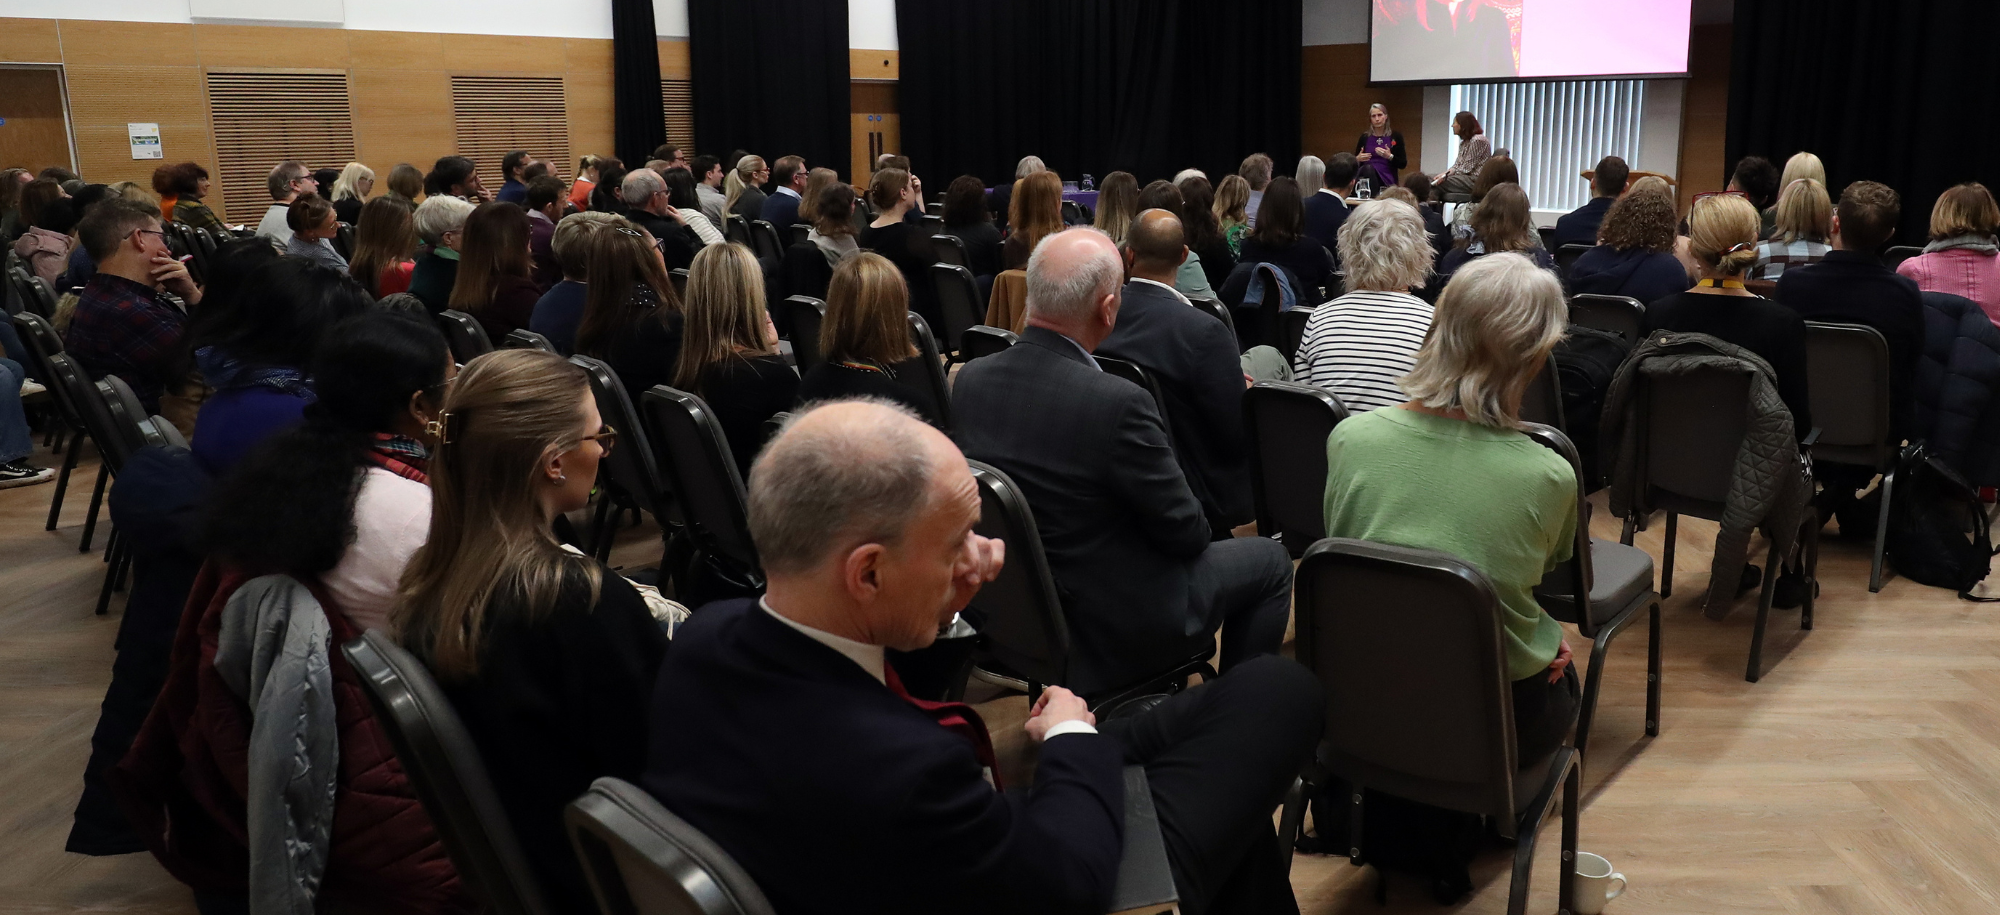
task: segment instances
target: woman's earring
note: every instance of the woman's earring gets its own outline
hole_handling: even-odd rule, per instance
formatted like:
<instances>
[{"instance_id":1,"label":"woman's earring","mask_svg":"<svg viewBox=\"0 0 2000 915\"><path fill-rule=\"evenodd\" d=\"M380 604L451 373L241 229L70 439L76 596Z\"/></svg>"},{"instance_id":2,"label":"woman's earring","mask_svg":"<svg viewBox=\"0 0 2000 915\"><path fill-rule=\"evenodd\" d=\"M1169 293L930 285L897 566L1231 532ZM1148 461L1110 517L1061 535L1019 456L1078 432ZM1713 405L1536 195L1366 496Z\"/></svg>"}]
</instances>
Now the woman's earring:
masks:
<instances>
[{"instance_id":1,"label":"woman's earring","mask_svg":"<svg viewBox=\"0 0 2000 915\"><path fill-rule=\"evenodd\" d=\"M566 475L559 474L553 481L556 485L561 485L566 483L567 479Z\"/></svg>"}]
</instances>

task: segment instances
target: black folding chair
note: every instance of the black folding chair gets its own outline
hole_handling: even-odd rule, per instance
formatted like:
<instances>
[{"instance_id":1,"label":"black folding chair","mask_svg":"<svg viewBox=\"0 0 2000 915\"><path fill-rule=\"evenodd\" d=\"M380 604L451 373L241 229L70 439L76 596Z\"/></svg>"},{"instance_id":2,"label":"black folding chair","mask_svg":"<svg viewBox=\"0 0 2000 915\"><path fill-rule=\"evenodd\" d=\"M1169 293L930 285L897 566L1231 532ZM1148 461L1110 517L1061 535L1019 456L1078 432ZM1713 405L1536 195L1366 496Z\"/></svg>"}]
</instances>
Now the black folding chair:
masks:
<instances>
[{"instance_id":1,"label":"black folding chair","mask_svg":"<svg viewBox=\"0 0 2000 915\"><path fill-rule=\"evenodd\" d=\"M1520 409L1520 418L1526 422L1543 424L1565 432L1568 428L1563 411L1559 379L1553 354L1550 354L1541 371L1532 379L1524 392Z\"/></svg>"},{"instance_id":2,"label":"black folding chair","mask_svg":"<svg viewBox=\"0 0 2000 915\"><path fill-rule=\"evenodd\" d=\"M783 228L781 234L787 248L793 245L809 243L809 234L813 228L810 224L793 224Z\"/></svg>"},{"instance_id":3,"label":"black folding chair","mask_svg":"<svg viewBox=\"0 0 2000 915\"><path fill-rule=\"evenodd\" d=\"M557 352L553 345L544 335L524 329L516 329L509 332L500 342L500 349L533 349L551 353Z\"/></svg>"},{"instance_id":4,"label":"black folding chair","mask_svg":"<svg viewBox=\"0 0 2000 915\"><path fill-rule=\"evenodd\" d=\"M1487 816L1501 837L1516 840L1508 915L1524 914L1538 832L1559 800L1562 806L1561 863L1558 877L1559 911L1572 912L1580 788L1580 752L1562 745L1544 759L1520 759L1514 732L1512 688L1506 669L1498 598L1481 572L1445 553L1330 537L1313 546L1302 560L1295 581L1297 659L1316 674L1326 692L1326 726L1317 759L1303 780L1317 787L1336 777L1348 783L1351 861L1367 864L1362 799L1367 788L1433 806ZM1378 648L1407 639L1420 631L1425 677L1395 676L1396 663ZM1298 835L1306 792L1294 792L1281 816L1280 842L1288 847Z\"/></svg>"},{"instance_id":5,"label":"black folding chair","mask_svg":"<svg viewBox=\"0 0 2000 915\"><path fill-rule=\"evenodd\" d=\"M38 276L29 275L24 272L19 276L22 303L24 311L35 314L46 319L53 320L57 307L57 296L53 287L45 280Z\"/></svg>"},{"instance_id":6,"label":"black folding chair","mask_svg":"<svg viewBox=\"0 0 2000 915\"><path fill-rule=\"evenodd\" d=\"M552 915L548 905L489 776L478 749L452 705L422 663L379 630L370 630L342 647L345 658L359 676L365 694L465 887L497 915Z\"/></svg>"},{"instance_id":7,"label":"black folding chair","mask_svg":"<svg viewBox=\"0 0 2000 915\"><path fill-rule=\"evenodd\" d=\"M1167 412L1168 406L1163 389L1158 380L1150 371L1134 362L1107 356L1093 356L1103 371L1131 382L1146 390L1152 398L1171 441L1172 433L1171 422Z\"/></svg>"},{"instance_id":8,"label":"black folding chair","mask_svg":"<svg viewBox=\"0 0 2000 915\"><path fill-rule=\"evenodd\" d=\"M827 305L820 299L796 294L779 303L790 326L792 348L798 372L802 375L825 361L820 348L820 336Z\"/></svg>"},{"instance_id":9,"label":"black folding chair","mask_svg":"<svg viewBox=\"0 0 2000 915\"><path fill-rule=\"evenodd\" d=\"M477 357L492 351L492 344L482 326L470 315L460 311L447 309L437 315L438 323L446 338L455 361L461 364L468 363Z\"/></svg>"},{"instance_id":10,"label":"black folding chair","mask_svg":"<svg viewBox=\"0 0 2000 915\"><path fill-rule=\"evenodd\" d=\"M746 491L728 443L711 408L701 398L661 384L642 394L642 408L651 422L656 462L670 491L676 495L689 536L698 554L686 604L695 607L714 596L761 595L765 581L747 525Z\"/></svg>"},{"instance_id":11,"label":"black folding chair","mask_svg":"<svg viewBox=\"0 0 2000 915\"><path fill-rule=\"evenodd\" d=\"M563 816L572 842L603 915L774 915L774 910L754 881L719 845L659 804L649 792L620 779L606 776L595 780L587 793L570 803Z\"/></svg>"},{"instance_id":12,"label":"black folding chair","mask_svg":"<svg viewBox=\"0 0 2000 915\"><path fill-rule=\"evenodd\" d=\"M1571 297L1569 303L1569 319L1571 323L1619 334L1631 345L1641 341L1645 306L1632 297L1591 294L1580 294Z\"/></svg>"},{"instance_id":13,"label":"black folding chair","mask_svg":"<svg viewBox=\"0 0 2000 915\"><path fill-rule=\"evenodd\" d=\"M118 376L107 376L95 383L95 392L101 400L108 418L107 433L112 440L108 446L100 442L100 459L114 477L135 452L150 445L186 444L177 431L162 418L148 416L132 389ZM107 568L95 611L97 615L106 615L112 593L123 588L132 560L131 548L127 538L114 526L107 540L106 555ZM156 427L156 423L172 431L172 441Z\"/></svg>"},{"instance_id":14,"label":"black folding chair","mask_svg":"<svg viewBox=\"0 0 2000 915\"><path fill-rule=\"evenodd\" d=\"M1066 225L1078 225L1086 223L1083 209L1080 204L1074 201L1065 199L1061 203L1061 208L1063 219Z\"/></svg>"},{"instance_id":15,"label":"black folding chair","mask_svg":"<svg viewBox=\"0 0 2000 915\"><path fill-rule=\"evenodd\" d=\"M915 312L908 312L908 320L912 343L917 350L923 370L921 378L912 378L906 375L898 378L898 382L928 389L938 406L940 427L948 432L951 427L951 400L944 359L939 352L937 343L925 319Z\"/></svg>"},{"instance_id":16,"label":"black folding chair","mask_svg":"<svg viewBox=\"0 0 2000 915\"><path fill-rule=\"evenodd\" d=\"M781 242L777 230L773 224L764 220L750 221L750 234L753 251L758 258L782 259L784 255L784 246Z\"/></svg>"},{"instance_id":17,"label":"black folding chair","mask_svg":"<svg viewBox=\"0 0 2000 915\"><path fill-rule=\"evenodd\" d=\"M1217 318L1234 334L1234 322L1230 313L1231 309L1216 298L1196 297L1189 300L1197 308Z\"/></svg>"},{"instance_id":18,"label":"black folding chair","mask_svg":"<svg viewBox=\"0 0 2000 915\"><path fill-rule=\"evenodd\" d=\"M968 362L973 359L999 352L1019 342L1018 335L1004 329L982 325L977 325L967 330L962 340L960 355L961 362Z\"/></svg>"},{"instance_id":19,"label":"black folding chair","mask_svg":"<svg viewBox=\"0 0 2000 915\"><path fill-rule=\"evenodd\" d=\"M81 435L71 444L72 457L66 461L65 472L74 467L75 457L85 435L96 444L101 460L79 547L80 552L89 552L105 491L111 478L122 465L124 457L128 454L127 439L115 431L103 399L82 369L64 353L56 353L46 357L51 376L45 381L50 389L62 388L67 399L77 413Z\"/></svg>"},{"instance_id":20,"label":"black folding chair","mask_svg":"<svg viewBox=\"0 0 2000 915\"><path fill-rule=\"evenodd\" d=\"M431 313L427 305L419 298L412 294L405 292L389 294L378 300L377 304L381 309L404 312L419 317L430 317Z\"/></svg>"},{"instance_id":21,"label":"black folding chair","mask_svg":"<svg viewBox=\"0 0 2000 915\"><path fill-rule=\"evenodd\" d=\"M724 234L727 242L740 244L755 251L754 244L752 240L749 221L744 217L738 214L730 214L725 217Z\"/></svg>"},{"instance_id":22,"label":"black folding chair","mask_svg":"<svg viewBox=\"0 0 2000 915\"><path fill-rule=\"evenodd\" d=\"M1031 703L1037 701L1046 685L1068 686L1071 640L1064 610L1027 499L1014 482L998 469L977 461L967 461L981 490L982 512L975 530L982 536L1004 541L1007 559L998 577L982 587L969 604L969 618L979 618L984 656L1022 677ZM1216 675L1209 662L1216 650L1210 639L1195 655L1141 681L1083 695L1089 706L1104 713L1140 696L1180 690L1189 676L1199 673L1206 680Z\"/></svg>"},{"instance_id":23,"label":"black folding chair","mask_svg":"<svg viewBox=\"0 0 2000 915\"><path fill-rule=\"evenodd\" d=\"M982 323L985 312L976 281L968 267L940 262L929 267L943 323L940 348L953 353L962 348L962 338L967 329Z\"/></svg>"},{"instance_id":24,"label":"black folding chair","mask_svg":"<svg viewBox=\"0 0 2000 915\"><path fill-rule=\"evenodd\" d=\"M607 496L600 499L589 541L594 556L608 563L615 527L614 503L632 504L652 514L661 529L663 546L662 572L681 575L685 570L668 561L681 523L673 497L657 467L648 429L636 410L622 381L606 362L578 354L568 360L585 370L602 421L620 431L623 447L614 448L600 463L601 482L609 483Z\"/></svg>"},{"instance_id":25,"label":"black folding chair","mask_svg":"<svg viewBox=\"0 0 2000 915\"><path fill-rule=\"evenodd\" d=\"M953 265L969 269L971 266L969 252L963 240L954 235L938 234L930 237L936 259L941 264Z\"/></svg>"},{"instance_id":26,"label":"black folding chair","mask_svg":"<svg viewBox=\"0 0 2000 915\"><path fill-rule=\"evenodd\" d=\"M686 296L689 274L689 268L675 268L669 271L670 280L677 295L684 301Z\"/></svg>"},{"instance_id":27,"label":"black folding chair","mask_svg":"<svg viewBox=\"0 0 2000 915\"><path fill-rule=\"evenodd\" d=\"M1811 414L1821 433L1813 448L1813 461L1865 467L1882 475L1880 508L1872 551L1869 592L1879 592L1883 582L1886 532L1891 510L1898 450L1892 439L1889 347L1880 332L1869 326L1807 322L1806 353Z\"/></svg>"},{"instance_id":28,"label":"black folding chair","mask_svg":"<svg viewBox=\"0 0 2000 915\"><path fill-rule=\"evenodd\" d=\"M1280 349L1288 364L1295 364L1297 353L1302 344L1307 325L1315 308L1301 306L1280 314L1279 318L1282 327Z\"/></svg>"},{"instance_id":29,"label":"black folding chair","mask_svg":"<svg viewBox=\"0 0 2000 915\"><path fill-rule=\"evenodd\" d=\"M54 383L54 373L50 366L50 357L64 353L62 340L47 320L31 312L22 312L12 318L32 364L26 366L30 375L44 382L56 407L56 422L59 427L52 445L66 452L53 490L45 531L55 531L71 474L80 459L80 450L88 431L83 421L80 406L73 401L68 386Z\"/></svg>"},{"instance_id":30,"label":"black folding chair","mask_svg":"<svg viewBox=\"0 0 2000 915\"><path fill-rule=\"evenodd\" d=\"M1554 252L1557 265L1560 274L1565 277L1569 275L1573 264L1592 246L1581 244L1567 244L1562 246Z\"/></svg>"},{"instance_id":31,"label":"black folding chair","mask_svg":"<svg viewBox=\"0 0 2000 915\"><path fill-rule=\"evenodd\" d=\"M1243 408L1249 442L1254 503L1259 534L1279 540L1293 557L1302 557L1310 546L1324 536L1324 505L1327 470L1327 441L1336 425L1349 416L1345 407L1333 392L1312 385L1273 381L1257 381L1244 393Z\"/></svg>"},{"instance_id":32,"label":"black folding chair","mask_svg":"<svg viewBox=\"0 0 2000 915\"><path fill-rule=\"evenodd\" d=\"M1924 250L1920 247L1904 246L1893 246L1886 249L1883 260L1884 265L1894 272L1903 261L1922 254Z\"/></svg>"},{"instance_id":33,"label":"black folding chair","mask_svg":"<svg viewBox=\"0 0 2000 915\"><path fill-rule=\"evenodd\" d=\"M1556 248L1554 243L1555 235L1555 228L1547 226L1535 227L1542 249L1552 251Z\"/></svg>"},{"instance_id":34,"label":"black folding chair","mask_svg":"<svg viewBox=\"0 0 2000 915\"><path fill-rule=\"evenodd\" d=\"M339 222L337 229L337 234L334 243L338 253L344 258L351 259L355 241L356 230L354 225L344 222Z\"/></svg>"}]
</instances>

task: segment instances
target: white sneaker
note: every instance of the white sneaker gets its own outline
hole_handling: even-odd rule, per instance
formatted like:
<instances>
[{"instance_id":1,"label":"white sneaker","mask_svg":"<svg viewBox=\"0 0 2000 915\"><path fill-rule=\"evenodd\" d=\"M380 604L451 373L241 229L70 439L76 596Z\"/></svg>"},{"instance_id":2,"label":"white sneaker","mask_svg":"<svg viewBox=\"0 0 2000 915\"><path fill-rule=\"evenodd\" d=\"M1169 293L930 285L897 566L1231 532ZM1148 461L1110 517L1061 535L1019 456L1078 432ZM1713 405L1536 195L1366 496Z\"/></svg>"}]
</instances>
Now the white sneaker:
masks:
<instances>
[{"instance_id":1,"label":"white sneaker","mask_svg":"<svg viewBox=\"0 0 2000 915\"><path fill-rule=\"evenodd\" d=\"M46 387L42 384L33 380L24 380L20 390L20 395L23 399L46 392Z\"/></svg>"}]
</instances>

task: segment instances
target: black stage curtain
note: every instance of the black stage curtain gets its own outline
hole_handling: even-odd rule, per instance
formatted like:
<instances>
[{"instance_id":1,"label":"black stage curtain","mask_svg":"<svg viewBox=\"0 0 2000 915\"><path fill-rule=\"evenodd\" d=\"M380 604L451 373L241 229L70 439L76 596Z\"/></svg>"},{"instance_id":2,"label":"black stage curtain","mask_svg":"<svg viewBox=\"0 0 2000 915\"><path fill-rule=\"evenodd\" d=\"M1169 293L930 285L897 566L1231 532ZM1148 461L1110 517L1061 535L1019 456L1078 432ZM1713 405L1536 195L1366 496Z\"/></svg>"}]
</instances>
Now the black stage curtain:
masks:
<instances>
[{"instance_id":1,"label":"black stage curtain","mask_svg":"<svg viewBox=\"0 0 2000 915\"><path fill-rule=\"evenodd\" d=\"M802 155L809 167L829 167L845 175L851 170L848 34L848 7L845 0L688 0L695 131L705 152L720 156L741 148L772 163L786 155Z\"/></svg>"},{"instance_id":2,"label":"black stage curtain","mask_svg":"<svg viewBox=\"0 0 2000 915\"><path fill-rule=\"evenodd\" d=\"M1187 167L1201 168L1215 181L1235 171L1244 155L1261 151L1273 156L1279 173L1289 173L1301 146L1301 0L900 0L897 4L901 73L899 94L903 147L928 185L941 190L957 174L975 174L989 185L1013 179L1016 162L1022 155L1036 154L1067 180L1125 169L1145 184Z\"/></svg>"},{"instance_id":3,"label":"black stage curtain","mask_svg":"<svg viewBox=\"0 0 2000 915\"><path fill-rule=\"evenodd\" d=\"M612 0L614 47L614 147L619 158L633 167L643 164L654 149L666 141L655 17L651 0ZM684 143L689 138L673 138Z\"/></svg>"},{"instance_id":4,"label":"black stage curtain","mask_svg":"<svg viewBox=\"0 0 2000 915\"><path fill-rule=\"evenodd\" d=\"M1902 222L1895 244L1923 245L1931 209L1941 190L1969 180L2000 188L2000 159L1992 154L2000 138L2000 122L1990 113L1991 100L2000 96L2000 68L1994 67L1993 36L2000 33L2000 5L1988 0L1905 0L1891 4L1866 0L1736 0L1734 15L1731 84L1725 168L1747 155L1764 155L1781 168L1790 155L1804 149L1823 159L1834 199L1849 182L1866 179L1886 183L1902 195Z\"/></svg>"}]
</instances>

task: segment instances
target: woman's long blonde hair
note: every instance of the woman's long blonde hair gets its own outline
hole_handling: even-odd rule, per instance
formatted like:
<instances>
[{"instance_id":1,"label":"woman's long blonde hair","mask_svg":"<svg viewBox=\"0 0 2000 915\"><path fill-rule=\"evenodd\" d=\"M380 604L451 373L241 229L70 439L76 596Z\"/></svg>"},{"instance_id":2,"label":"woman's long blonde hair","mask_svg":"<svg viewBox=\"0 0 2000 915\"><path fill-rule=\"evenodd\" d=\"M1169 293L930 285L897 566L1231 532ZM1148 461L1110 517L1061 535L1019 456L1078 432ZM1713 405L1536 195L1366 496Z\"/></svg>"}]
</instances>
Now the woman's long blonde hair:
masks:
<instances>
[{"instance_id":1,"label":"woman's long blonde hair","mask_svg":"<svg viewBox=\"0 0 2000 915\"><path fill-rule=\"evenodd\" d=\"M1783 170L1779 187L1788 188L1794 181L1805 178L1815 179L1824 188L1827 181L1825 170L1822 160L1815 154L1802 151L1789 158Z\"/></svg>"},{"instance_id":2,"label":"woman's long blonde hair","mask_svg":"<svg viewBox=\"0 0 2000 915\"><path fill-rule=\"evenodd\" d=\"M333 187L328 192L330 200L337 201L347 199L364 199L357 185L362 180L373 180L376 174L370 168L359 162L349 162L343 168Z\"/></svg>"},{"instance_id":3,"label":"woman's long blonde hair","mask_svg":"<svg viewBox=\"0 0 2000 915\"><path fill-rule=\"evenodd\" d=\"M1061 204L1062 183L1056 172L1044 170L1017 180L1009 204L1009 229L1012 236L1021 239L1030 253L1043 238L1061 231L1064 227Z\"/></svg>"},{"instance_id":4,"label":"woman's long blonde hair","mask_svg":"<svg viewBox=\"0 0 2000 915\"><path fill-rule=\"evenodd\" d=\"M827 361L870 361L886 364L898 363L918 354L910 339L910 328L907 317L909 297L906 283L899 269L885 257L871 252L863 252L842 262L835 270L829 285L826 314L821 328L819 345Z\"/></svg>"},{"instance_id":5,"label":"woman's long blonde hair","mask_svg":"<svg viewBox=\"0 0 2000 915\"><path fill-rule=\"evenodd\" d=\"M692 261L683 308L685 315L682 346L676 370L674 388L701 395L702 382L711 367L727 359L741 359L773 352L765 340L766 301L761 268L752 251L739 243L705 246Z\"/></svg>"},{"instance_id":6,"label":"woman's long blonde hair","mask_svg":"<svg viewBox=\"0 0 2000 915\"><path fill-rule=\"evenodd\" d=\"M1229 175L1215 189L1213 212L1223 231L1248 223L1247 208L1250 191L1249 183L1239 175Z\"/></svg>"},{"instance_id":7,"label":"woman's long blonde hair","mask_svg":"<svg viewBox=\"0 0 2000 915\"><path fill-rule=\"evenodd\" d=\"M754 155L748 155L739 160L733 168L729 170L725 179L725 199L724 208L725 214L732 210L738 200L750 185L750 178L765 167L764 160Z\"/></svg>"},{"instance_id":8,"label":"woman's long blonde hair","mask_svg":"<svg viewBox=\"0 0 2000 915\"><path fill-rule=\"evenodd\" d=\"M1457 272L1447 285L1434 310L1431 327L1411 373L1399 381L1404 391L1419 405L1436 410L1462 410L1471 422L1496 428L1520 428L1519 405L1527 385L1542 368L1564 332L1567 310L1559 281L1524 255L1509 253L1478 258Z\"/></svg>"},{"instance_id":9,"label":"woman's long blonde hair","mask_svg":"<svg viewBox=\"0 0 2000 915\"><path fill-rule=\"evenodd\" d=\"M1826 243L1831 235L1832 202L1822 182L1812 178L1797 178L1785 185L1775 207L1775 233L1771 239L1781 245L1802 241Z\"/></svg>"},{"instance_id":10,"label":"woman's long blonde hair","mask_svg":"<svg viewBox=\"0 0 2000 915\"><path fill-rule=\"evenodd\" d=\"M1115 244L1122 244L1129 228L1138 211L1139 186L1131 173L1122 170L1109 173L1101 185L1094 227L1105 233Z\"/></svg>"},{"instance_id":11,"label":"woman's long blonde hair","mask_svg":"<svg viewBox=\"0 0 2000 915\"><path fill-rule=\"evenodd\" d=\"M576 448L585 434L583 404L590 391L584 370L553 354L531 349L493 351L468 363L445 398L443 442L432 452L428 467L432 504L428 540L412 557L401 577L393 617L401 643L419 657L441 681L462 681L478 675L484 639L493 627L495 613L519 614L528 621L552 611L566 582L585 576L594 606L602 582L594 563L560 549L542 495L547 485L541 470L550 458Z\"/></svg>"}]
</instances>

